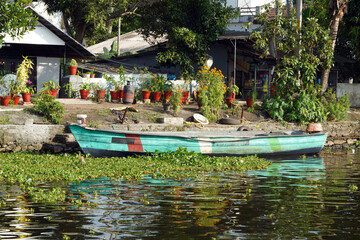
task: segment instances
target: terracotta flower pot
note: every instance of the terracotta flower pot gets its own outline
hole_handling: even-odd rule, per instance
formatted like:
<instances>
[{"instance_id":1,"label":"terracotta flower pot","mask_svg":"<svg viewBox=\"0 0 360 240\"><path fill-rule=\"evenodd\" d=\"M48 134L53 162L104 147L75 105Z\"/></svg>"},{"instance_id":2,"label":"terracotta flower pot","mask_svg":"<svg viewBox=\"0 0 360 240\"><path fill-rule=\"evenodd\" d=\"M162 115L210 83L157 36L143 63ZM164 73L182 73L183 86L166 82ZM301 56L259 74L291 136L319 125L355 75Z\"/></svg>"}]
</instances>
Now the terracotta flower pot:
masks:
<instances>
[{"instance_id":1,"label":"terracotta flower pot","mask_svg":"<svg viewBox=\"0 0 360 240\"><path fill-rule=\"evenodd\" d=\"M119 102L120 92L118 91L110 91L111 99L112 102Z\"/></svg>"},{"instance_id":2,"label":"terracotta flower pot","mask_svg":"<svg viewBox=\"0 0 360 240\"><path fill-rule=\"evenodd\" d=\"M2 97L1 101L1 105L6 106L8 106L11 98L11 96L5 96L7 97Z\"/></svg>"},{"instance_id":3,"label":"terracotta flower pot","mask_svg":"<svg viewBox=\"0 0 360 240\"><path fill-rule=\"evenodd\" d=\"M30 102L31 98L31 93L21 93L23 100L23 102Z\"/></svg>"},{"instance_id":4,"label":"terracotta flower pot","mask_svg":"<svg viewBox=\"0 0 360 240\"><path fill-rule=\"evenodd\" d=\"M77 70L77 66L69 66L69 74L72 75L76 75Z\"/></svg>"},{"instance_id":5,"label":"terracotta flower pot","mask_svg":"<svg viewBox=\"0 0 360 240\"><path fill-rule=\"evenodd\" d=\"M81 99L87 99L90 91L88 90L80 90L80 95Z\"/></svg>"},{"instance_id":6,"label":"terracotta flower pot","mask_svg":"<svg viewBox=\"0 0 360 240\"><path fill-rule=\"evenodd\" d=\"M100 98L104 98L105 94L105 90L96 90L97 94L97 97Z\"/></svg>"},{"instance_id":7,"label":"terracotta flower pot","mask_svg":"<svg viewBox=\"0 0 360 240\"><path fill-rule=\"evenodd\" d=\"M143 100L151 98L150 97L151 91L142 91L142 94Z\"/></svg>"},{"instance_id":8,"label":"terracotta flower pot","mask_svg":"<svg viewBox=\"0 0 360 240\"><path fill-rule=\"evenodd\" d=\"M253 105L253 99L251 98L247 98L245 99L246 101L247 107L252 107Z\"/></svg>"},{"instance_id":9,"label":"terracotta flower pot","mask_svg":"<svg viewBox=\"0 0 360 240\"><path fill-rule=\"evenodd\" d=\"M58 89L53 89L52 91L51 89L50 95L55 96L56 98L58 91Z\"/></svg>"},{"instance_id":10,"label":"terracotta flower pot","mask_svg":"<svg viewBox=\"0 0 360 240\"><path fill-rule=\"evenodd\" d=\"M164 91L164 99L169 100L171 98L172 92L173 91Z\"/></svg>"},{"instance_id":11,"label":"terracotta flower pot","mask_svg":"<svg viewBox=\"0 0 360 240\"><path fill-rule=\"evenodd\" d=\"M11 99L13 99L14 105L18 105L20 98L20 96L15 96Z\"/></svg>"},{"instance_id":12,"label":"terracotta flower pot","mask_svg":"<svg viewBox=\"0 0 360 240\"><path fill-rule=\"evenodd\" d=\"M153 101L155 101L155 102L160 100L162 93L160 92L153 92Z\"/></svg>"},{"instance_id":13,"label":"terracotta flower pot","mask_svg":"<svg viewBox=\"0 0 360 240\"><path fill-rule=\"evenodd\" d=\"M225 101L226 99L226 103L229 108L233 107L232 106L232 102L236 99L232 98L226 98Z\"/></svg>"},{"instance_id":14,"label":"terracotta flower pot","mask_svg":"<svg viewBox=\"0 0 360 240\"><path fill-rule=\"evenodd\" d=\"M95 78L95 74L90 74L90 78Z\"/></svg>"},{"instance_id":15,"label":"terracotta flower pot","mask_svg":"<svg viewBox=\"0 0 360 240\"><path fill-rule=\"evenodd\" d=\"M183 97L186 99L188 99L189 95L189 91L185 91L184 93L183 91Z\"/></svg>"}]
</instances>

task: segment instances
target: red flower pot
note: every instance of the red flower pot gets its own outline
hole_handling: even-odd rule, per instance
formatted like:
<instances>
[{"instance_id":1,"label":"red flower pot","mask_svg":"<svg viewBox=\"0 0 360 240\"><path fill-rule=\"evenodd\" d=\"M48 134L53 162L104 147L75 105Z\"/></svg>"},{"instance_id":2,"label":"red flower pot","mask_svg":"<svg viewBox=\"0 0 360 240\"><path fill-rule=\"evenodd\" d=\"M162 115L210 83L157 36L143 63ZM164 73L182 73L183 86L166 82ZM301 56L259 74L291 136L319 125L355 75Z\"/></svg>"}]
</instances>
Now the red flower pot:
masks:
<instances>
[{"instance_id":1,"label":"red flower pot","mask_svg":"<svg viewBox=\"0 0 360 240\"><path fill-rule=\"evenodd\" d=\"M188 99L189 93L189 91L185 91L187 92L183 92L183 97L186 99Z\"/></svg>"},{"instance_id":2,"label":"red flower pot","mask_svg":"<svg viewBox=\"0 0 360 240\"><path fill-rule=\"evenodd\" d=\"M232 104L232 102L236 99L232 98L226 98L225 101L226 99L226 103L229 108L231 108Z\"/></svg>"},{"instance_id":3,"label":"red flower pot","mask_svg":"<svg viewBox=\"0 0 360 240\"><path fill-rule=\"evenodd\" d=\"M172 92L173 91L164 91L164 99L169 100L171 98Z\"/></svg>"},{"instance_id":4,"label":"red flower pot","mask_svg":"<svg viewBox=\"0 0 360 240\"><path fill-rule=\"evenodd\" d=\"M13 99L14 105L18 105L20 98L20 96L15 96L11 99Z\"/></svg>"},{"instance_id":5,"label":"red flower pot","mask_svg":"<svg viewBox=\"0 0 360 240\"><path fill-rule=\"evenodd\" d=\"M97 94L97 97L100 98L104 98L105 94L105 90L96 90Z\"/></svg>"},{"instance_id":6,"label":"red flower pot","mask_svg":"<svg viewBox=\"0 0 360 240\"><path fill-rule=\"evenodd\" d=\"M142 91L142 94L143 100L151 98L150 97L151 91Z\"/></svg>"},{"instance_id":7,"label":"red flower pot","mask_svg":"<svg viewBox=\"0 0 360 240\"><path fill-rule=\"evenodd\" d=\"M90 91L88 90L80 90L80 95L81 99L87 99Z\"/></svg>"},{"instance_id":8,"label":"red flower pot","mask_svg":"<svg viewBox=\"0 0 360 240\"><path fill-rule=\"evenodd\" d=\"M95 78L95 74L90 74L90 78Z\"/></svg>"},{"instance_id":9,"label":"red flower pot","mask_svg":"<svg viewBox=\"0 0 360 240\"><path fill-rule=\"evenodd\" d=\"M252 107L253 105L253 99L251 98L247 98L245 99L246 101L247 107Z\"/></svg>"},{"instance_id":10,"label":"red flower pot","mask_svg":"<svg viewBox=\"0 0 360 240\"><path fill-rule=\"evenodd\" d=\"M77 67L75 67L69 66L69 71L70 75L76 75Z\"/></svg>"},{"instance_id":11,"label":"red flower pot","mask_svg":"<svg viewBox=\"0 0 360 240\"><path fill-rule=\"evenodd\" d=\"M153 100L155 101L159 101L161 97L162 93L160 92L153 92Z\"/></svg>"},{"instance_id":12,"label":"red flower pot","mask_svg":"<svg viewBox=\"0 0 360 240\"><path fill-rule=\"evenodd\" d=\"M58 92L58 89L53 89L55 90L51 90L50 95L51 95L56 97Z\"/></svg>"},{"instance_id":13,"label":"red flower pot","mask_svg":"<svg viewBox=\"0 0 360 240\"><path fill-rule=\"evenodd\" d=\"M119 98L120 94L119 91L110 91L111 99L112 102L119 102Z\"/></svg>"},{"instance_id":14,"label":"red flower pot","mask_svg":"<svg viewBox=\"0 0 360 240\"><path fill-rule=\"evenodd\" d=\"M31 98L31 93L21 93L23 100L23 102L30 102Z\"/></svg>"},{"instance_id":15,"label":"red flower pot","mask_svg":"<svg viewBox=\"0 0 360 240\"><path fill-rule=\"evenodd\" d=\"M10 96L5 96L7 97L2 97L1 101L1 105L8 106L11 98Z\"/></svg>"},{"instance_id":16,"label":"red flower pot","mask_svg":"<svg viewBox=\"0 0 360 240\"><path fill-rule=\"evenodd\" d=\"M124 90L123 89L119 89L121 90L118 90L119 94L119 99L120 101L123 97Z\"/></svg>"}]
</instances>

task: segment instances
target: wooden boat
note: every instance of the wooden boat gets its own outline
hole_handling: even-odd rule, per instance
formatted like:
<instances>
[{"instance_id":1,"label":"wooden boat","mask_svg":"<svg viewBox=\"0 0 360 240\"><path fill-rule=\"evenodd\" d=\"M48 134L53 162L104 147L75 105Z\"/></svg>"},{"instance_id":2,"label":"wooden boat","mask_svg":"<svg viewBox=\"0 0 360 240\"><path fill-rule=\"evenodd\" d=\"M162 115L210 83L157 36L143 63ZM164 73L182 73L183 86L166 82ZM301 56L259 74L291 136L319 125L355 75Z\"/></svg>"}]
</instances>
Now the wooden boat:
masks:
<instances>
[{"instance_id":1,"label":"wooden boat","mask_svg":"<svg viewBox=\"0 0 360 240\"><path fill-rule=\"evenodd\" d=\"M244 131L212 132L208 131L170 132L136 132L95 129L73 124L68 125L76 140L85 154L89 154L93 157L101 157L124 156L134 154L144 154L157 152L174 151L180 147L185 148L190 151L207 155L220 156L228 155L231 156L239 156L256 154L261 155L302 154L314 154L321 151L327 138L327 133L322 132L314 133L310 133L298 131L287 131L272 133L267 133L256 131Z\"/></svg>"}]
</instances>

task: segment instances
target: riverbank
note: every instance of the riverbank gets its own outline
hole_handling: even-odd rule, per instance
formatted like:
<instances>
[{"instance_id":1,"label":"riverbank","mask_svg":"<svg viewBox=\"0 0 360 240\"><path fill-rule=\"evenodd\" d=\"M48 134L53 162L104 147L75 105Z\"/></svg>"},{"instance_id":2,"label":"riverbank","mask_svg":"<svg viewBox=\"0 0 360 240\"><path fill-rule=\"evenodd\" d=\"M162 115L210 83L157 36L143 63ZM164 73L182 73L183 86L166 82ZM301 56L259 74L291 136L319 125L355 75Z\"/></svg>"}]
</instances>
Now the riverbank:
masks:
<instances>
[{"instance_id":1,"label":"riverbank","mask_svg":"<svg viewBox=\"0 0 360 240\"><path fill-rule=\"evenodd\" d=\"M100 104L89 101L77 99L58 99L65 107L65 115L62 124L58 125L53 125L49 124L40 117L23 110L32 106L32 104L6 107L0 106L0 152L13 151L41 151L57 153L62 152L75 152L80 150L72 135L66 128L66 122L77 122L77 114L87 114L87 126L109 129L133 131L223 131L224 129L232 131L237 131L241 126L245 126L250 129L255 130L261 130L267 132L273 132L281 130L301 130L306 131L307 126L289 123L284 124L271 120L264 114L260 112L254 113L248 112L242 101L240 103L244 110L243 115L243 120L241 121L242 108L227 110L224 117L229 116L230 121L225 124L214 123L207 125L203 125L193 122L192 116L196 113L201 113L197 105L193 103L185 104L176 119L171 111L164 111L161 103L127 105L110 103L105 102ZM323 123L323 129L329 133L327 141L325 145L326 148L340 148L357 147L360 142L360 113L357 109L353 109L349 114L348 121L334 122ZM124 111L121 110L126 107L132 107L131 111L127 112L123 124L119 123L121 122ZM163 123L158 123L158 119L162 119Z\"/></svg>"}]
</instances>

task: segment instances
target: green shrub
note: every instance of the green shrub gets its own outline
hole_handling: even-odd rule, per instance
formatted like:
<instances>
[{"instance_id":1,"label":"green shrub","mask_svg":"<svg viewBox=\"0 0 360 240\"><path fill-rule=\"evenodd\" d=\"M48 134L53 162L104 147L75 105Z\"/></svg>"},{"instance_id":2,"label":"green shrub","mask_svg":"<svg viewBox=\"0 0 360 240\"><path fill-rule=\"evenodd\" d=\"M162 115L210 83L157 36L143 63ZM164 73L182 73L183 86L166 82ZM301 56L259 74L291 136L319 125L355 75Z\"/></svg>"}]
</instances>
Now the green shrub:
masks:
<instances>
[{"instance_id":1,"label":"green shrub","mask_svg":"<svg viewBox=\"0 0 360 240\"><path fill-rule=\"evenodd\" d=\"M350 104L348 94L339 98L336 98L336 94L331 90L327 90L324 94L322 98L322 103L323 103L327 113L328 113L328 120L330 121L343 120L347 118L347 112L348 112L350 108Z\"/></svg>"},{"instance_id":2,"label":"green shrub","mask_svg":"<svg viewBox=\"0 0 360 240\"><path fill-rule=\"evenodd\" d=\"M45 94L40 94L38 97L34 98L33 102L34 104L33 110L41 115L42 115L49 121L56 124L62 123L61 122L64 115L64 106L60 103L56 101L55 100L55 96L53 96Z\"/></svg>"}]
</instances>

